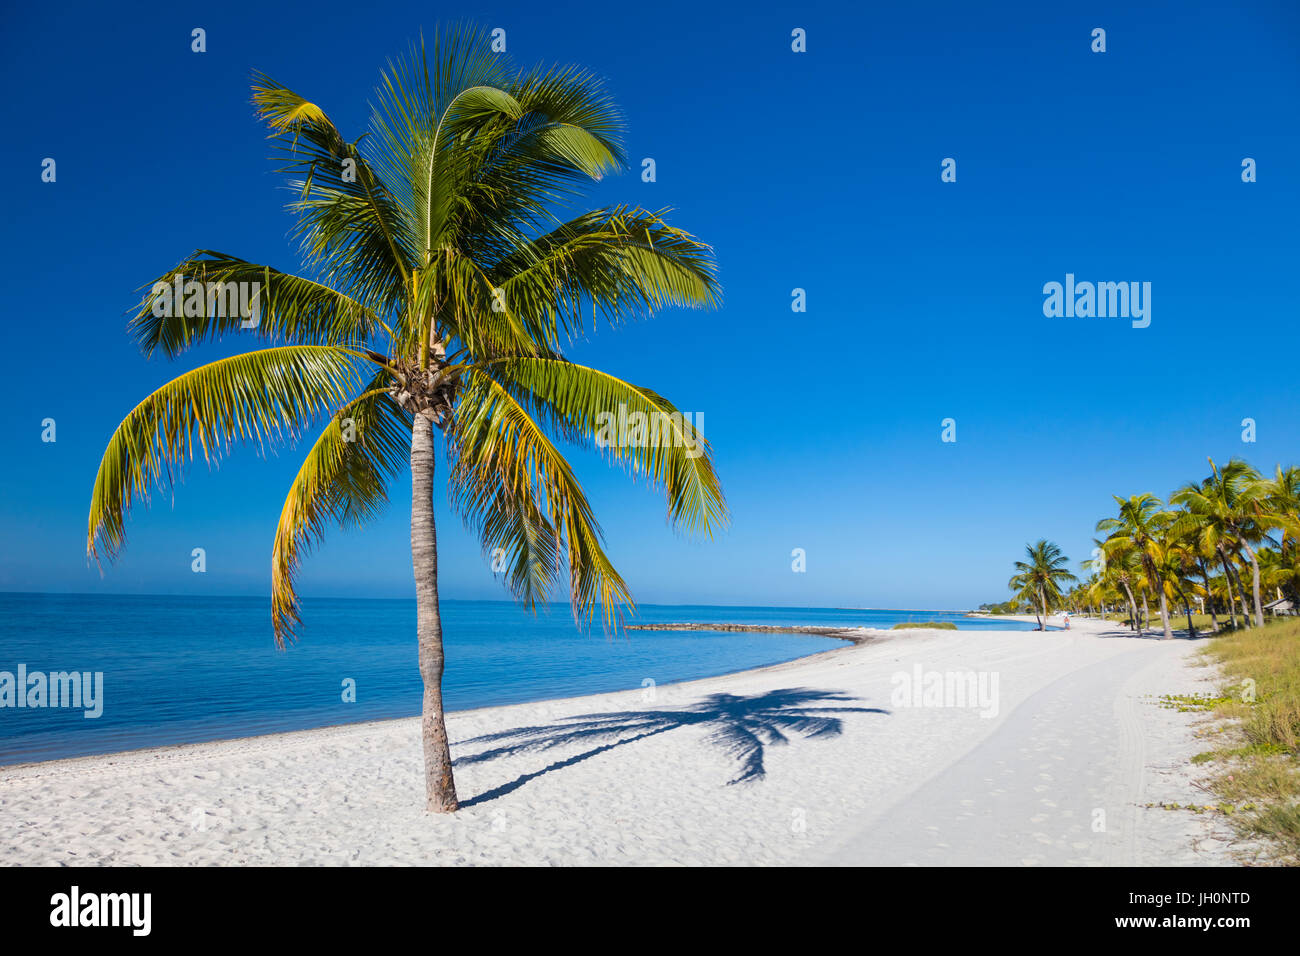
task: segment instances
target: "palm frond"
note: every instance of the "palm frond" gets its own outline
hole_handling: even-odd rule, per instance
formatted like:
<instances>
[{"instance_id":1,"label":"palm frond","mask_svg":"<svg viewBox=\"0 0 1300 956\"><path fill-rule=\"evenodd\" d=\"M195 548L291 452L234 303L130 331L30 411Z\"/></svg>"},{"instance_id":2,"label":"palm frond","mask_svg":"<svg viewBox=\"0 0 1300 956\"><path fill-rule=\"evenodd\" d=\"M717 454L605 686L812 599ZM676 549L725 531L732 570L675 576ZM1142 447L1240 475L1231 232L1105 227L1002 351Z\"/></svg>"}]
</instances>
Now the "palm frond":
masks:
<instances>
[{"instance_id":1,"label":"palm frond","mask_svg":"<svg viewBox=\"0 0 1300 956\"><path fill-rule=\"evenodd\" d=\"M570 598L575 618L591 617L599 605L607 627L619 623L624 606L632 603L627 587L604 551L599 527L572 469L528 411L505 387L479 370L469 370L464 377L460 405L447 438L452 470L448 480L455 507L470 524L478 527L486 548L503 548L516 570L508 582L528 605L544 599L544 589L561 573L560 557L568 566Z\"/></svg>"},{"instance_id":2,"label":"palm frond","mask_svg":"<svg viewBox=\"0 0 1300 956\"><path fill-rule=\"evenodd\" d=\"M355 526L375 517L388 502L387 485L408 460L412 416L395 403L386 386L390 380L387 372L379 372L358 397L335 412L307 454L285 498L272 549L272 619L277 645L291 639L300 621L299 604L294 587L295 571L310 548L322 539L328 525Z\"/></svg>"},{"instance_id":3,"label":"palm frond","mask_svg":"<svg viewBox=\"0 0 1300 956\"><path fill-rule=\"evenodd\" d=\"M666 492L669 518L686 532L710 535L727 524L728 513L709 442L690 420L666 399L647 388L637 386L602 371L554 357L529 356L483 364L483 369L512 393L528 410L569 440L598 448L602 453Z\"/></svg>"},{"instance_id":4,"label":"palm frond","mask_svg":"<svg viewBox=\"0 0 1300 956\"><path fill-rule=\"evenodd\" d=\"M310 265L323 268L326 279L372 309L399 309L404 297L408 272L415 259L415 246L399 202L394 199L357 144L347 142L322 109L265 75L259 73L253 88L258 113L270 126L284 164L281 171L298 177L290 181L300 194L289 206L299 217L298 234Z\"/></svg>"},{"instance_id":5,"label":"palm frond","mask_svg":"<svg viewBox=\"0 0 1300 956\"><path fill-rule=\"evenodd\" d=\"M250 352L213 362L179 376L151 394L127 415L110 439L97 473L89 511L87 549L91 557L113 558L123 547L125 514L137 497L147 499L151 489L168 487L181 478L187 460L193 460L196 443L210 465L234 442L249 442L261 448L297 437L318 415L345 404L358 383L356 354L334 346L291 345Z\"/></svg>"},{"instance_id":6,"label":"palm frond","mask_svg":"<svg viewBox=\"0 0 1300 956\"><path fill-rule=\"evenodd\" d=\"M268 340L304 344L360 345L372 340L384 323L373 311L344 293L321 283L211 250L199 250L150 284L138 310L129 323L127 329L147 357L159 349L170 359L191 346L243 330ZM225 290L242 288L257 302L253 317L246 317L230 307L235 300L226 296ZM188 302L200 308L186 308Z\"/></svg>"}]
</instances>

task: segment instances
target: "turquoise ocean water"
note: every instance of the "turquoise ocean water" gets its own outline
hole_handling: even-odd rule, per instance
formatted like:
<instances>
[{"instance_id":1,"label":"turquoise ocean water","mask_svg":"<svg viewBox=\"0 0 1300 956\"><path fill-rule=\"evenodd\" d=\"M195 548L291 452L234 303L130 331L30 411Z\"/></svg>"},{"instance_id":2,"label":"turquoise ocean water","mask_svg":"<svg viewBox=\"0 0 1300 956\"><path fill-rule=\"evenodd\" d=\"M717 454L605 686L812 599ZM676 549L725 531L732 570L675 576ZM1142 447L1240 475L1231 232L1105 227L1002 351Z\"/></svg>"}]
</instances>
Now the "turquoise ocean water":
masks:
<instances>
[{"instance_id":1,"label":"turquoise ocean water","mask_svg":"<svg viewBox=\"0 0 1300 956\"><path fill-rule=\"evenodd\" d=\"M0 707L0 765L285 731L419 714L422 688L416 662L414 601L307 599L301 639L286 651L276 651L270 633L268 599L0 593L0 673L99 672L103 674L102 715L88 720L79 709ZM442 603L446 653L445 702L453 710L637 688L648 679L660 684L715 675L776 663L840 646L837 640L799 635L637 631L613 639L577 630L565 607L534 617L508 602L446 601ZM887 627L899 621L952 620L963 629L1030 627L963 617L960 612L644 605L637 609L636 622L784 623ZM345 681L355 681L355 702L344 701Z\"/></svg>"}]
</instances>

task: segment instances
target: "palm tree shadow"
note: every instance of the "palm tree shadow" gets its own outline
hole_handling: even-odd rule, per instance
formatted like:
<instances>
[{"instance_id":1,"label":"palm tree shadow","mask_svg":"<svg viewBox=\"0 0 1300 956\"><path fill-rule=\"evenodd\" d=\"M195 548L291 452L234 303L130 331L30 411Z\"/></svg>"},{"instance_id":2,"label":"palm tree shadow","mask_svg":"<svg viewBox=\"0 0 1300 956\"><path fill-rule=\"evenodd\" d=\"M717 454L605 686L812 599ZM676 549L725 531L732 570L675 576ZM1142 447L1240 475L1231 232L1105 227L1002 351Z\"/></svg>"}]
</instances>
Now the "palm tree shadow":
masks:
<instances>
[{"instance_id":1,"label":"palm tree shadow","mask_svg":"<svg viewBox=\"0 0 1300 956\"><path fill-rule=\"evenodd\" d=\"M489 745L477 753L456 758L454 766L460 767L524 753L546 752L574 744L596 744L592 748L560 760L464 801L463 806L472 806L504 796L546 773L568 767L618 747L692 725L709 729L706 739L739 762L738 772L727 785L760 780L765 774L763 759L765 746L788 744L794 735L807 739L838 736L842 731L841 713L887 714L886 709L830 705L856 700L839 692L818 691L805 688L788 688L755 695L711 694L683 708L670 710L624 711L575 716L548 725L526 726L463 740L457 746Z\"/></svg>"}]
</instances>

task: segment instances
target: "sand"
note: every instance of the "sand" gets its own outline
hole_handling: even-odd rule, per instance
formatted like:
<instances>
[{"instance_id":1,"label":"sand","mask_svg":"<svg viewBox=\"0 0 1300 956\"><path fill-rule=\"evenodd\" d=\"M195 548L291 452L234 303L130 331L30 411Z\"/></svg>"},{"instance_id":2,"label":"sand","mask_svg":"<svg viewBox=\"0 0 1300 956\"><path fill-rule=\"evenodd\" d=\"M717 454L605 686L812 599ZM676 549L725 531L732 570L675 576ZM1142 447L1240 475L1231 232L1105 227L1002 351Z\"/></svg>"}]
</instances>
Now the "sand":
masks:
<instances>
[{"instance_id":1,"label":"sand","mask_svg":"<svg viewBox=\"0 0 1300 956\"><path fill-rule=\"evenodd\" d=\"M1188 758L1212 745L1196 737L1205 717L1160 706L1159 695L1210 692L1213 674L1196 659L1200 641L1137 639L1112 625L1076 619L1070 632L909 630L768 668L676 685L454 713L448 719L462 810L452 817L425 814L418 718L387 721L237 740L0 768L0 864L184 864L1047 865L1237 864L1242 853L1221 817L1146 806L1211 802ZM992 699L900 696L903 673L911 677L971 673Z\"/></svg>"}]
</instances>

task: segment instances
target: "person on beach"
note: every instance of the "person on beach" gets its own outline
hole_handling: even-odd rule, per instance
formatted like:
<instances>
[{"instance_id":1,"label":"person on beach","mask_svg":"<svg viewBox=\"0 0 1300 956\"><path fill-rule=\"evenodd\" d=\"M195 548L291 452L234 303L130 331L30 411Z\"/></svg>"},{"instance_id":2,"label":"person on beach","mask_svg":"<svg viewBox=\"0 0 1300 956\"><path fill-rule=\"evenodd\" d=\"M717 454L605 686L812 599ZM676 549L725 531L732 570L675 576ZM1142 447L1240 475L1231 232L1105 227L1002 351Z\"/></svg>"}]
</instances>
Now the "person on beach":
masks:
<instances>
[{"instance_id":1,"label":"person on beach","mask_svg":"<svg viewBox=\"0 0 1300 956\"><path fill-rule=\"evenodd\" d=\"M1064 611L1062 617L1063 617L1064 627L1065 631L1070 629L1070 611Z\"/></svg>"}]
</instances>

